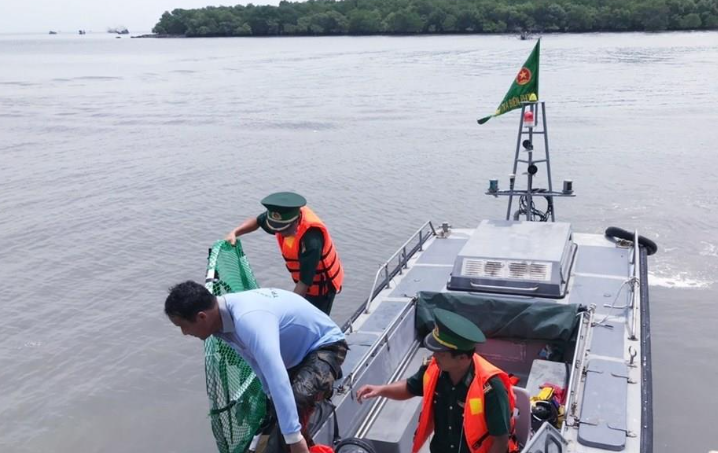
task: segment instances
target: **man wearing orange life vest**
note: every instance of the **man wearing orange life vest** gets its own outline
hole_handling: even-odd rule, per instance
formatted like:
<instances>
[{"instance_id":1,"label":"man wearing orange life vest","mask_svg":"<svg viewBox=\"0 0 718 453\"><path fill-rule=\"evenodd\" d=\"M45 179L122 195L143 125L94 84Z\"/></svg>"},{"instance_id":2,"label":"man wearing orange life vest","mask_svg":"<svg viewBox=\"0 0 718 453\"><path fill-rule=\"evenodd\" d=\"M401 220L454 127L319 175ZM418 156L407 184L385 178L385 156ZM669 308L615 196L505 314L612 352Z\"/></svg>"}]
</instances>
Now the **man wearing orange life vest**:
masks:
<instances>
[{"instance_id":1,"label":"man wearing orange life vest","mask_svg":"<svg viewBox=\"0 0 718 453\"><path fill-rule=\"evenodd\" d=\"M342 290L343 276L343 268L330 234L322 221L310 208L306 207L306 199L300 195L290 192L278 192L265 197L260 203L268 210L255 218L250 218L234 229L227 235L226 240L234 246L237 237L255 231L261 227L266 232L276 236L280 250L295 284L294 292L304 297L326 314L330 314L335 295Z\"/></svg>"},{"instance_id":2,"label":"man wearing orange life vest","mask_svg":"<svg viewBox=\"0 0 718 453\"><path fill-rule=\"evenodd\" d=\"M485 336L477 326L467 319L455 313L437 308L434 313L437 327L425 338L425 346L434 353L432 359L423 365L416 374L405 380L386 385L367 385L360 388L357 393L358 402L368 398L381 397L397 400L403 400L416 396L423 396L422 408L418 427L415 433L412 453L417 453L429 437L434 434L430 446L431 453L502 453L519 451L514 438L514 423L512 417L514 406L514 396L508 375L475 353L475 344L485 342Z\"/></svg>"}]
</instances>

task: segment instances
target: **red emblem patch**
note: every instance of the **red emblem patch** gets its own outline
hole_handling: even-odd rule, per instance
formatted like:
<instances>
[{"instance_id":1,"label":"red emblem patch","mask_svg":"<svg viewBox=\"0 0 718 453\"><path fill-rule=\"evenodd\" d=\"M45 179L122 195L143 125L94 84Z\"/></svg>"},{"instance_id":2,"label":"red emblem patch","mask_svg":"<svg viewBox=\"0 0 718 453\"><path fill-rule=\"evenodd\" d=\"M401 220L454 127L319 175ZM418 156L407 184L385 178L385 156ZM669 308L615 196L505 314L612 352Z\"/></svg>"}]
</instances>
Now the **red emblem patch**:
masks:
<instances>
[{"instance_id":1,"label":"red emblem patch","mask_svg":"<svg viewBox=\"0 0 718 453\"><path fill-rule=\"evenodd\" d=\"M532 78L532 74L530 70L526 67L523 67L518 74L516 78L516 83L519 85L525 85L530 82Z\"/></svg>"}]
</instances>

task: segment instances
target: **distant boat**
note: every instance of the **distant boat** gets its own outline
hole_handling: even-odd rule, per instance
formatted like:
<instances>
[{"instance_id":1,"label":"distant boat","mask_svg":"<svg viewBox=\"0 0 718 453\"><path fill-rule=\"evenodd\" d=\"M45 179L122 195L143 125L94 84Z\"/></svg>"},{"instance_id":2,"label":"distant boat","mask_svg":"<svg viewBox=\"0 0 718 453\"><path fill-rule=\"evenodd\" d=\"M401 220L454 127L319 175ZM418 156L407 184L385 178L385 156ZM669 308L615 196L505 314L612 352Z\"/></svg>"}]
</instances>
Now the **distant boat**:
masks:
<instances>
[{"instance_id":1,"label":"distant boat","mask_svg":"<svg viewBox=\"0 0 718 453\"><path fill-rule=\"evenodd\" d=\"M79 30L78 33L80 35L85 35L86 33L86 31L84 30Z\"/></svg>"},{"instance_id":2,"label":"distant boat","mask_svg":"<svg viewBox=\"0 0 718 453\"><path fill-rule=\"evenodd\" d=\"M55 35L58 33L55 31L51 31L53 30L49 31L49 34L51 35Z\"/></svg>"},{"instance_id":3,"label":"distant boat","mask_svg":"<svg viewBox=\"0 0 718 453\"><path fill-rule=\"evenodd\" d=\"M110 28L108 28L107 32L110 33L115 33L120 35L129 34L129 30L125 27L121 26L120 27Z\"/></svg>"}]
</instances>

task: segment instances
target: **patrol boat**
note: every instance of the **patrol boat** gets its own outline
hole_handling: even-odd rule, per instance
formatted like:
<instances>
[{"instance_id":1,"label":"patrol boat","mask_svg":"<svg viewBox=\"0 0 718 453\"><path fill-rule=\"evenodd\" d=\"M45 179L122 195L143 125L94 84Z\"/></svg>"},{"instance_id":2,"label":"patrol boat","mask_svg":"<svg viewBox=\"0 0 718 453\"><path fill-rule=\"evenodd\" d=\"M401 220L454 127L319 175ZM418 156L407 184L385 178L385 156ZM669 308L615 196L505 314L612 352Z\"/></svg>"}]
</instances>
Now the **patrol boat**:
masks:
<instances>
[{"instance_id":1,"label":"patrol boat","mask_svg":"<svg viewBox=\"0 0 718 453\"><path fill-rule=\"evenodd\" d=\"M444 308L460 314L477 323L488 339L476 349L483 357L515 377L515 433L524 453L625 451L647 453L652 451L652 393L647 258L657 250L656 244L634 232L612 227L604 235L575 232L570 223L555 221L554 199L574 197L572 181L564 181L561 191L553 190L544 102L522 103L513 174L525 167L525 187L511 175L508 190L499 190L498 180L491 180L486 194L509 199L505 220L483 220L474 228L457 228L425 222L378 270L365 302L343 326L350 348L344 367L344 378L337 382L332 400L333 410L317 411L313 430L316 443L338 445L338 452L410 453L422 398L391 402L381 397L358 404L355 393L363 384L389 384L412 375L431 353L422 346L423 337L433 328L433 308ZM540 179L548 184L546 188L535 188ZM360 439L338 444L340 438ZM420 451L429 452L428 441ZM536 205L546 203L543 212Z\"/></svg>"}]
</instances>

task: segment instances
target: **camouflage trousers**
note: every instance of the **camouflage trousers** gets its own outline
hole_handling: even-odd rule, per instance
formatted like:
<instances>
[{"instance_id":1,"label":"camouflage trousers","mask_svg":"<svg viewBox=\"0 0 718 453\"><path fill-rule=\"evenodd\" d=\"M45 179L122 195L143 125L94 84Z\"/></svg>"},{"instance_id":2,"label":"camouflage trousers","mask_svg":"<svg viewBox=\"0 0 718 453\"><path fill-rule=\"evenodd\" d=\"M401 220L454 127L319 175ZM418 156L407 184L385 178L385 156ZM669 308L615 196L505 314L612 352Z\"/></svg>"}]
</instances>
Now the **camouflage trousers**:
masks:
<instances>
[{"instance_id":1,"label":"camouflage trousers","mask_svg":"<svg viewBox=\"0 0 718 453\"><path fill-rule=\"evenodd\" d=\"M343 376L341 366L345 359L348 348L347 343L343 340L322 347L312 352L305 357L300 364L288 370L289 375L296 404L303 435L309 446L314 445L309 431L309 421L318 403L331 397L334 382ZM270 425L266 427L270 432L265 453L282 453L290 451L279 429L274 407L270 407Z\"/></svg>"}]
</instances>

